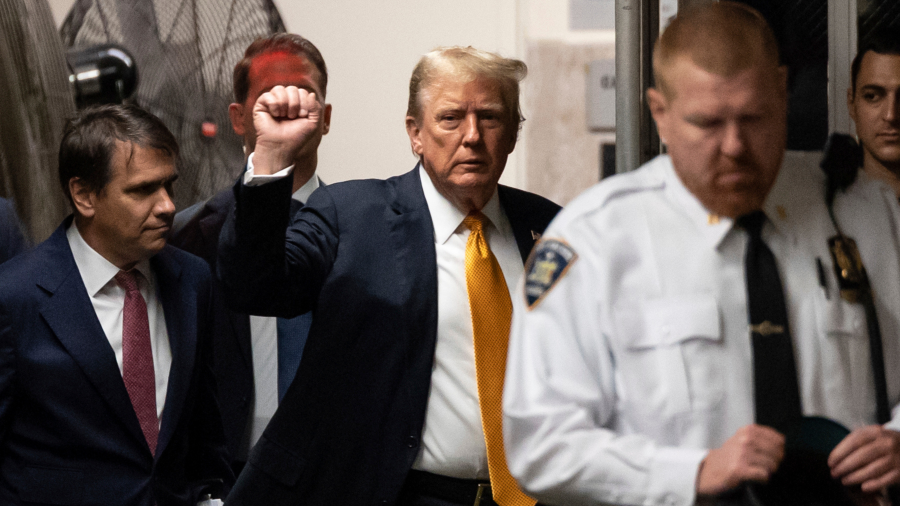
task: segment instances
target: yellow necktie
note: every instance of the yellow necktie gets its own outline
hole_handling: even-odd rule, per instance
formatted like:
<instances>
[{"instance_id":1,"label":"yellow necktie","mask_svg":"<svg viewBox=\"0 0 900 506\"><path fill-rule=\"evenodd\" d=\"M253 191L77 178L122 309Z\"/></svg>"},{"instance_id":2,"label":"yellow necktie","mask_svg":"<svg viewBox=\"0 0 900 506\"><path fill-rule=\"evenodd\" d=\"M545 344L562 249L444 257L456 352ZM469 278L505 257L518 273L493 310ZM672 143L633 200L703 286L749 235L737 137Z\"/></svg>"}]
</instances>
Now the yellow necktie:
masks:
<instances>
[{"instance_id":1,"label":"yellow necktie","mask_svg":"<svg viewBox=\"0 0 900 506\"><path fill-rule=\"evenodd\" d=\"M477 384L493 499L499 506L534 506L536 501L528 497L519 489L506 464L502 430L502 396L512 309L511 301L503 273L484 236L483 228L486 218L479 212L467 216L463 222L471 231L467 241L465 259L467 289L472 316Z\"/></svg>"}]
</instances>

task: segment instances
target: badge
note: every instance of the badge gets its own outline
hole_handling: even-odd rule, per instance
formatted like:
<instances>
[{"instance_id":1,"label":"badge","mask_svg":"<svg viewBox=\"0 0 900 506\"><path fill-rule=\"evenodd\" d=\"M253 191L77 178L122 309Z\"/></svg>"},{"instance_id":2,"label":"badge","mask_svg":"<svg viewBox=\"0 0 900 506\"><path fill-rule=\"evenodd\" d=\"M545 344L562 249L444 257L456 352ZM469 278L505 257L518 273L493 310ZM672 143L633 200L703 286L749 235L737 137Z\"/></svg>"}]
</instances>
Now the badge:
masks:
<instances>
[{"instance_id":1,"label":"badge","mask_svg":"<svg viewBox=\"0 0 900 506\"><path fill-rule=\"evenodd\" d=\"M577 259L577 255L573 249L564 242L556 239L551 239L540 242L532 253L525 268L526 275L525 282L525 295L529 310L533 309L553 287L566 272L571 264Z\"/></svg>"}]
</instances>

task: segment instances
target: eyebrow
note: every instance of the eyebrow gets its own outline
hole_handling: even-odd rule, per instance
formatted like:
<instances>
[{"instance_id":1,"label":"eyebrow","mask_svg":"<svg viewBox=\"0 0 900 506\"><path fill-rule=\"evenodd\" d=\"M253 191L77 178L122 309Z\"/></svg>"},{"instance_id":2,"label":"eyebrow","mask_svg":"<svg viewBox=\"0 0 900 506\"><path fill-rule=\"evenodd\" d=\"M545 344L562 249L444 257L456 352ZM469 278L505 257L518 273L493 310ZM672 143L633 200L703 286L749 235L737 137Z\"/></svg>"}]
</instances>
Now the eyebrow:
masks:
<instances>
[{"instance_id":1,"label":"eyebrow","mask_svg":"<svg viewBox=\"0 0 900 506\"><path fill-rule=\"evenodd\" d=\"M871 84L866 84L857 88L861 91L886 91L887 89L884 85L875 84L869 83Z\"/></svg>"},{"instance_id":2,"label":"eyebrow","mask_svg":"<svg viewBox=\"0 0 900 506\"><path fill-rule=\"evenodd\" d=\"M178 179L179 175L177 172L167 178L144 181L129 186L124 189L127 191L137 190L139 189L149 187L165 186L174 183Z\"/></svg>"}]
</instances>

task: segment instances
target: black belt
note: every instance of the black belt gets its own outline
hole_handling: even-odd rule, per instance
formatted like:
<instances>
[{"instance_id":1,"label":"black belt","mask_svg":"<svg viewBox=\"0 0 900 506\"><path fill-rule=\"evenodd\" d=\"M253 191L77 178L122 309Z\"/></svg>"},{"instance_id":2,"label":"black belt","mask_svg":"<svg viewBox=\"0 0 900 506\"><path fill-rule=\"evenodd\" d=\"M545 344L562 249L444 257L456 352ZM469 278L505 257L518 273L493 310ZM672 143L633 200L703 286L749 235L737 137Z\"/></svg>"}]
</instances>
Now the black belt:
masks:
<instances>
[{"instance_id":1,"label":"black belt","mask_svg":"<svg viewBox=\"0 0 900 506\"><path fill-rule=\"evenodd\" d=\"M492 496L490 483L486 480L474 480L449 477L418 470L410 470L405 482L403 494L411 494L431 497L466 506L495 506Z\"/></svg>"}]
</instances>

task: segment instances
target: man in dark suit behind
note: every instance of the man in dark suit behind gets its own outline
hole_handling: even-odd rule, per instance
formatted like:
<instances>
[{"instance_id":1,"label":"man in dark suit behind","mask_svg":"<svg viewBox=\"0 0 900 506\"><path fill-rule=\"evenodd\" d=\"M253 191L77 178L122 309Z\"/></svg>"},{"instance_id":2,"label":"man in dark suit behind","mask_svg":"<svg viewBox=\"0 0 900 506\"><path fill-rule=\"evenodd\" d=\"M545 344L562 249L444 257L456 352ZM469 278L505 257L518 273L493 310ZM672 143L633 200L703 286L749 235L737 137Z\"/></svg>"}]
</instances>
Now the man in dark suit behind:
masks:
<instances>
[{"instance_id":1,"label":"man in dark suit behind","mask_svg":"<svg viewBox=\"0 0 900 506\"><path fill-rule=\"evenodd\" d=\"M0 198L0 264L13 257L25 249L27 244L21 230L21 225L13 207L12 202L6 199Z\"/></svg>"},{"instance_id":2,"label":"man in dark suit behind","mask_svg":"<svg viewBox=\"0 0 900 506\"><path fill-rule=\"evenodd\" d=\"M479 495L482 503L507 505L534 504L516 488L506 470L499 424L499 408L509 324L509 288L516 283L534 241L558 210L558 206L538 196L497 184L514 145L521 120L517 91L526 71L524 63L470 48L442 48L423 57L412 74L406 123L411 145L421 162L411 172L385 180L367 180L333 184L316 191L298 216L289 221L290 179L258 182L290 165L325 118L321 97L295 87L275 87L255 103L256 152L244 178L235 185L237 203L220 240L219 266L226 293L235 307L248 312L289 316L313 309L313 324L298 374L251 456L228 500L230 506L256 505L473 504Z\"/></svg>"},{"instance_id":3,"label":"man in dark suit behind","mask_svg":"<svg viewBox=\"0 0 900 506\"><path fill-rule=\"evenodd\" d=\"M216 311L214 361L224 428L234 470L237 474L243 467L250 449L261 435L296 372L306 339L311 315L301 315L291 320L257 316L228 310L221 298L217 298ZM260 95L277 85L299 87L324 98L327 84L327 68L319 51L310 41L296 34L279 33L255 40L246 50L244 57L235 67L233 80L235 100L229 107L233 130L244 139L245 153L252 153L256 144L256 133L252 118L253 107ZM203 258L215 269L220 231L235 202L233 191L229 188L177 214L169 243ZM316 174L317 161L316 152L321 137L329 131L331 106L326 104L324 117L313 140L293 159L291 215L295 214L321 182Z\"/></svg>"},{"instance_id":4,"label":"man in dark suit behind","mask_svg":"<svg viewBox=\"0 0 900 506\"><path fill-rule=\"evenodd\" d=\"M211 365L211 285L209 269L202 260L165 244L174 213L171 192L178 149L174 137L157 118L134 106L102 106L84 111L66 129L59 152L60 181L75 210L46 242L0 266L0 504L73 504L103 506L193 506L215 487L223 494L234 478L227 463Z\"/></svg>"}]
</instances>

